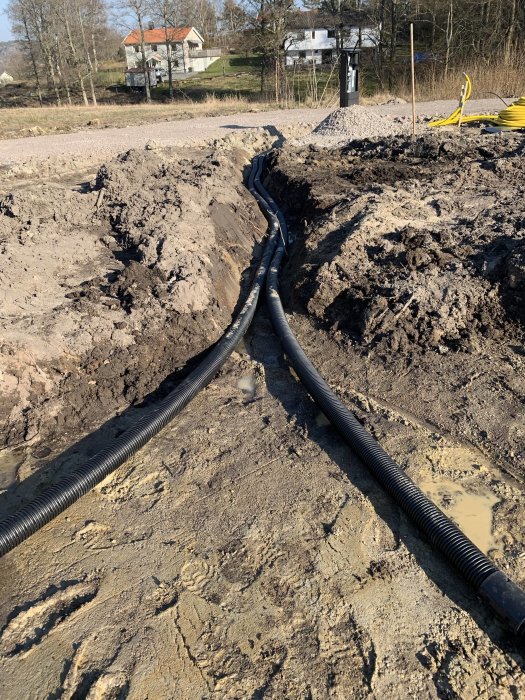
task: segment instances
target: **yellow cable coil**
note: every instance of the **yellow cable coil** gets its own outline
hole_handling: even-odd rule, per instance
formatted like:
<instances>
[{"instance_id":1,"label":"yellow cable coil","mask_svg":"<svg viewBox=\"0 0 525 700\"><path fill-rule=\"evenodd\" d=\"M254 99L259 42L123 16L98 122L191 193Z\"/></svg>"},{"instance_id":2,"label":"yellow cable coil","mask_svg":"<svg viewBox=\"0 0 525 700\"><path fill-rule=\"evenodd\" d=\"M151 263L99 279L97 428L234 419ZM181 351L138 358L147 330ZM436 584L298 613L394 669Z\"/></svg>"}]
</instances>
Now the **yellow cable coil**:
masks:
<instances>
[{"instance_id":1,"label":"yellow cable coil","mask_svg":"<svg viewBox=\"0 0 525 700\"><path fill-rule=\"evenodd\" d=\"M496 115L476 115L462 116L463 109L465 104L470 97L472 92L472 84L468 75L464 73L466 80L465 92L461 97L459 106L449 117L428 123L430 127L436 127L454 125L461 123L486 121L498 126L517 129L521 128L525 128L525 96L523 96L511 105Z\"/></svg>"}]
</instances>

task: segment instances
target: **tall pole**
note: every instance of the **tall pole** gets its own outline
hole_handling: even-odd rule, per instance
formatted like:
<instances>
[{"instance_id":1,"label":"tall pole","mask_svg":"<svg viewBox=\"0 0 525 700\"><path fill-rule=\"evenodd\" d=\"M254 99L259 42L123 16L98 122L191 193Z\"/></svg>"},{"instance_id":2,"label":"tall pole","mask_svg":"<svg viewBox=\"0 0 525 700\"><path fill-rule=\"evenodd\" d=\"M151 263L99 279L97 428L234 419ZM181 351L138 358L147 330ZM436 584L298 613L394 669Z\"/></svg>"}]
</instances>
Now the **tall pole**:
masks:
<instances>
[{"instance_id":1,"label":"tall pole","mask_svg":"<svg viewBox=\"0 0 525 700\"><path fill-rule=\"evenodd\" d=\"M415 94L415 70L414 47L414 26L412 22L410 25L410 34L411 56L411 72L412 94L412 136L415 137L416 131L416 110L415 103L416 105Z\"/></svg>"}]
</instances>

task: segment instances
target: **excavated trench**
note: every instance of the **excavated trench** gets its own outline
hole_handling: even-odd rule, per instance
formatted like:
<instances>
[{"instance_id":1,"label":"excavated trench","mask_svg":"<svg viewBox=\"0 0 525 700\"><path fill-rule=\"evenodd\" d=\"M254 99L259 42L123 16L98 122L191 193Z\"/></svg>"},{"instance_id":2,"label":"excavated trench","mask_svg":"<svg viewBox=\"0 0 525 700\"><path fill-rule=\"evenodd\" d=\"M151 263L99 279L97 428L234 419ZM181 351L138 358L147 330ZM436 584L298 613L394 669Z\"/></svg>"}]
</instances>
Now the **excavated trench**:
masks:
<instances>
[{"instance_id":1,"label":"excavated trench","mask_svg":"<svg viewBox=\"0 0 525 700\"><path fill-rule=\"evenodd\" d=\"M263 307L245 341L217 377L176 421L96 489L2 560L6 595L0 606L0 668L12 698L24 683L52 696L143 697L220 698L259 697L379 698L384 697L518 697L524 689L522 656L494 618L429 547L338 438L290 372ZM287 147L271 154L267 185L284 209L297 239L281 277L289 321L304 348L335 391L411 477L463 528L464 502L473 503L480 516L466 533L522 587L523 489L498 468L522 477L523 381L522 257L524 173L518 139L468 138L421 139L415 146L400 139L366 141L331 151ZM11 511L100 449L100 432L39 468L39 441L66 426L83 431L143 396L217 339L229 321L258 255L267 224L241 183L247 153L179 152L127 153L101 169L95 183L73 192L60 184L16 191L3 199L0 229L12 265L1 272L23 280L26 293L11 299L2 349L2 369L13 373L11 397L26 410L23 421L11 421L11 443L26 441L32 454L14 472L22 483L6 492Z\"/></svg>"}]
</instances>

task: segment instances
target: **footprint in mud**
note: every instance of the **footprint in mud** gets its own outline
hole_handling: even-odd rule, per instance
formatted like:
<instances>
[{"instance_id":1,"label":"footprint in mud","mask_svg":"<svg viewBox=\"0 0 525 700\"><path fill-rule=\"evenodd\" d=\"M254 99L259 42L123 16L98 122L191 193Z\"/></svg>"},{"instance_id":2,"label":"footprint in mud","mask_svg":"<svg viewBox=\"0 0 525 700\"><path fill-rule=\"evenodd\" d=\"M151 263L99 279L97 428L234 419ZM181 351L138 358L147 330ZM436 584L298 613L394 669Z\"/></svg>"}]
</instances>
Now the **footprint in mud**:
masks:
<instances>
[{"instance_id":1,"label":"footprint in mud","mask_svg":"<svg viewBox=\"0 0 525 700\"><path fill-rule=\"evenodd\" d=\"M150 539L153 533L153 529L151 527L144 531L139 531L114 529L104 524L93 521L86 521L85 525L74 534L75 541L82 545L87 549L97 551L145 541Z\"/></svg>"},{"instance_id":2,"label":"footprint in mud","mask_svg":"<svg viewBox=\"0 0 525 700\"><path fill-rule=\"evenodd\" d=\"M76 700L83 698L94 700L108 700L121 697L129 684L129 675L122 668L113 670L109 669L117 658L125 642L124 633L121 628L109 627L104 627L87 637L75 646L74 656L66 662L67 674L61 684L61 688L56 691L53 696L65 700Z\"/></svg>"},{"instance_id":3,"label":"footprint in mud","mask_svg":"<svg viewBox=\"0 0 525 700\"><path fill-rule=\"evenodd\" d=\"M102 495L112 502L117 503L122 503L134 499L140 498L148 503L148 508L152 507L159 501L163 494L169 491L170 487L165 475L158 471L148 472L143 476L141 476L144 470L141 463L134 464L132 468L127 470L125 475L112 478L108 483L104 483L100 491Z\"/></svg>"},{"instance_id":4,"label":"footprint in mud","mask_svg":"<svg viewBox=\"0 0 525 700\"><path fill-rule=\"evenodd\" d=\"M110 545L109 539L110 527L94 521L87 521L84 527L83 527L75 533L74 537L76 541L84 545L86 548L95 550L105 548Z\"/></svg>"},{"instance_id":5,"label":"footprint in mud","mask_svg":"<svg viewBox=\"0 0 525 700\"><path fill-rule=\"evenodd\" d=\"M43 640L51 632L70 618L73 614L95 598L99 588L99 582L94 579L80 582L64 582L58 589L54 586L39 599L30 602L21 608L14 610L0 637L0 656L13 656L26 653Z\"/></svg>"},{"instance_id":6,"label":"footprint in mud","mask_svg":"<svg viewBox=\"0 0 525 700\"><path fill-rule=\"evenodd\" d=\"M318 634L320 655L330 667L334 683L338 688L339 693L344 693L345 688L349 694L345 697L367 697L371 689L376 663L376 650L372 639L367 630L359 625L350 607L344 604L329 609L320 619ZM368 691L364 687L356 688L356 678L363 678L368 687ZM356 690L361 693L356 695Z\"/></svg>"},{"instance_id":7,"label":"footprint in mud","mask_svg":"<svg viewBox=\"0 0 525 700\"><path fill-rule=\"evenodd\" d=\"M228 587L232 587L237 591L242 591L248 588L263 572L267 567L272 566L274 562L285 554L268 538L262 538L257 532L252 532L242 540L234 540L222 549L221 556L220 574L228 583Z\"/></svg>"},{"instance_id":8,"label":"footprint in mud","mask_svg":"<svg viewBox=\"0 0 525 700\"><path fill-rule=\"evenodd\" d=\"M216 575L215 567L204 559L200 558L190 560L183 565L181 572L181 581L184 587L189 591L203 598L207 598L207 589L212 583Z\"/></svg>"}]
</instances>

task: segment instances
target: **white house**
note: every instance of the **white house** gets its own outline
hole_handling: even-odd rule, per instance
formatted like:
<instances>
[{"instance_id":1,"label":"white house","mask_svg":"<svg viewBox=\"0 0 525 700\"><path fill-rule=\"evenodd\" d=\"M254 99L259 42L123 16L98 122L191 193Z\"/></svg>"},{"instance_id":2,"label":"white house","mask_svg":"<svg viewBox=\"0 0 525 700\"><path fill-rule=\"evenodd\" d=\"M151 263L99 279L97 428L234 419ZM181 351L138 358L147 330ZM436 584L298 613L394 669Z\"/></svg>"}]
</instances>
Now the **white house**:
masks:
<instances>
[{"instance_id":1,"label":"white house","mask_svg":"<svg viewBox=\"0 0 525 700\"><path fill-rule=\"evenodd\" d=\"M163 80L168 72L168 50L171 54L172 71L174 75L203 71L221 55L221 49L213 49L203 50L203 38L194 27L168 28L155 28L151 26L144 30L145 61L152 75L161 76ZM141 73L143 86L141 37L140 30L136 29L130 32L123 41L128 69L126 73L126 84L135 85L139 84L137 79ZM157 84L155 79L151 84Z\"/></svg>"},{"instance_id":2,"label":"white house","mask_svg":"<svg viewBox=\"0 0 525 700\"><path fill-rule=\"evenodd\" d=\"M300 12L295 20L293 29L288 33L285 43L285 66L292 66L296 64L332 64L337 58L337 39L336 30L330 27L330 22L311 12ZM346 26L341 30L342 42L342 48L371 48L377 46L379 32L377 28L361 26Z\"/></svg>"}]
</instances>

